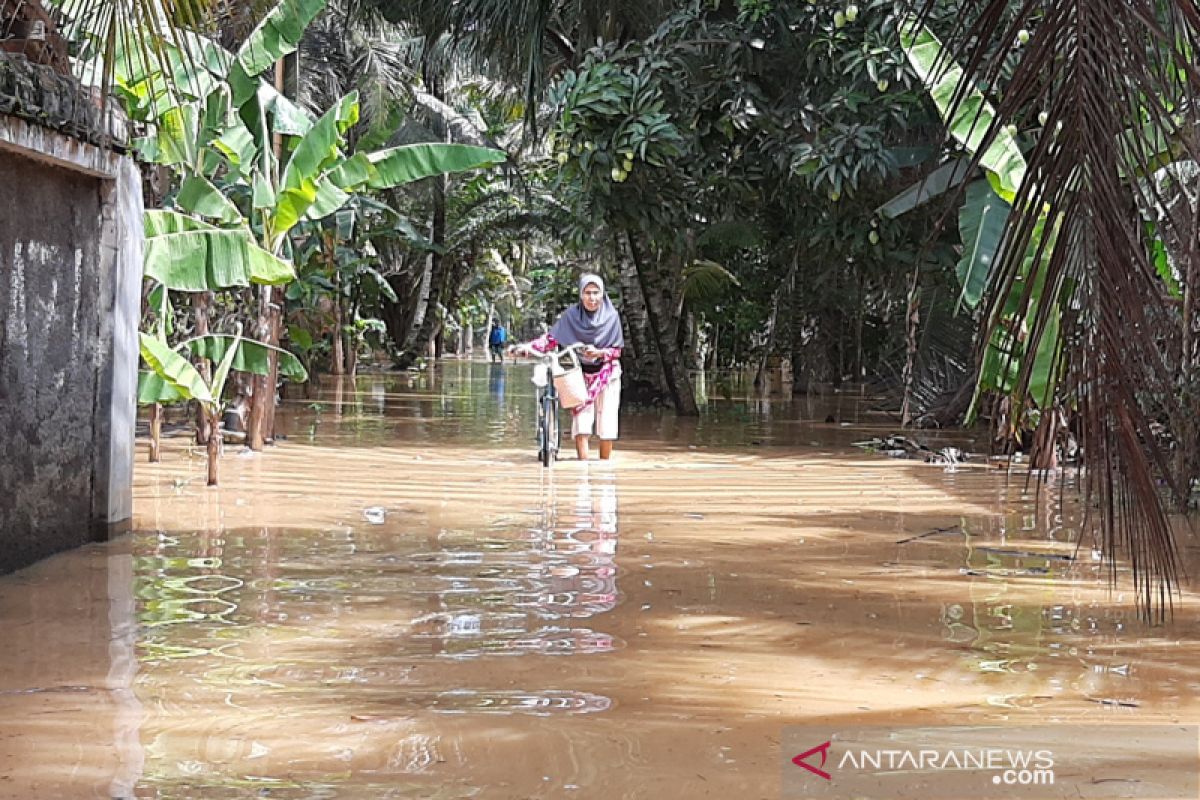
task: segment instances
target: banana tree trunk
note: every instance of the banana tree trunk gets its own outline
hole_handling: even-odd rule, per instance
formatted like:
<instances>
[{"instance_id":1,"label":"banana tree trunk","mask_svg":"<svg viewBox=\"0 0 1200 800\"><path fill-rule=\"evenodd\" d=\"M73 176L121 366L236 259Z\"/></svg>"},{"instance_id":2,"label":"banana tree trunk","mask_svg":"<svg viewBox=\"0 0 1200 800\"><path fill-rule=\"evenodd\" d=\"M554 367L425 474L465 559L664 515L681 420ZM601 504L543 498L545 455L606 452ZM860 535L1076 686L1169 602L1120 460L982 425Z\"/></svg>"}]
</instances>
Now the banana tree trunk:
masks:
<instances>
[{"instance_id":1,"label":"banana tree trunk","mask_svg":"<svg viewBox=\"0 0 1200 800\"><path fill-rule=\"evenodd\" d=\"M193 308L195 332L195 336L204 336L210 332L209 317L208 310L212 292L198 292L191 295ZM197 402L195 425L195 440L197 445L206 445L212 432L207 415L201 405ZM205 358L197 358L196 363L197 369L207 385L211 383L211 362Z\"/></svg>"},{"instance_id":2,"label":"banana tree trunk","mask_svg":"<svg viewBox=\"0 0 1200 800\"><path fill-rule=\"evenodd\" d=\"M322 234L322 249L326 264L332 275L332 281L334 288L334 301L333 305L334 323L334 333L332 345L331 366L331 374L338 376L343 375L346 370L346 356L344 324L344 303L341 274L336 262L336 248L332 231L324 230Z\"/></svg>"},{"instance_id":3,"label":"banana tree trunk","mask_svg":"<svg viewBox=\"0 0 1200 800\"><path fill-rule=\"evenodd\" d=\"M255 375L247 431L247 444L253 451L260 451L265 447L265 443L273 437L278 369L276 352L272 351L268 357L269 365L268 376ZM279 287L263 286L260 290L260 307L256 335L256 340L272 347L278 347L280 338L280 326L282 306L284 300L283 289Z\"/></svg>"},{"instance_id":4,"label":"banana tree trunk","mask_svg":"<svg viewBox=\"0 0 1200 800\"><path fill-rule=\"evenodd\" d=\"M205 414L209 422L211 433L207 442L207 486L218 486L219 472L219 462L223 441L217 413L205 409Z\"/></svg>"},{"instance_id":5,"label":"banana tree trunk","mask_svg":"<svg viewBox=\"0 0 1200 800\"><path fill-rule=\"evenodd\" d=\"M162 418L162 406L158 403L153 403L150 407L150 435L149 458L149 463L157 463L161 461L161 440Z\"/></svg>"},{"instance_id":6,"label":"banana tree trunk","mask_svg":"<svg viewBox=\"0 0 1200 800\"><path fill-rule=\"evenodd\" d=\"M657 350L664 380L677 413L682 416L699 416L699 411L691 382L678 341L678 324L671 313L675 307L671 297L669 283L660 266L649 263L641 250L636 234L626 231L627 242L632 260L636 270L638 283L645 301L650 333Z\"/></svg>"}]
</instances>

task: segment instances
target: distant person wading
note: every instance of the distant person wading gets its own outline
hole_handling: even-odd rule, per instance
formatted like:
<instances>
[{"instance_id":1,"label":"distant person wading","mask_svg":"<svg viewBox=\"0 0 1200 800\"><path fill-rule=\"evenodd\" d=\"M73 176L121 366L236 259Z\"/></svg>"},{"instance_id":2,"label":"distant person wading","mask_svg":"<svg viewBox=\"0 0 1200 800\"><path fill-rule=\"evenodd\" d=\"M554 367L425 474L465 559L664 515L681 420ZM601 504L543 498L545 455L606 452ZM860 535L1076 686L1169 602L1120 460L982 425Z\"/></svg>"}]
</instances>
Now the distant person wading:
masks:
<instances>
[{"instance_id":1,"label":"distant person wading","mask_svg":"<svg viewBox=\"0 0 1200 800\"><path fill-rule=\"evenodd\" d=\"M492 362L496 361L503 362L504 347L507 342L507 332L501 323L497 323L492 326L489 336L489 348Z\"/></svg>"},{"instance_id":2,"label":"distant person wading","mask_svg":"<svg viewBox=\"0 0 1200 800\"><path fill-rule=\"evenodd\" d=\"M595 274L585 274L579 281L580 301L564 311L548 333L528 344L515 346L514 351L544 353L575 344L583 344L581 363L587 388L587 401L573 409L572 434L579 460L589 459L589 439L594 429L600 440L600 459L609 459L618 435L618 419L621 384L621 369L619 360L624 343L620 315L605 293L603 280Z\"/></svg>"}]
</instances>

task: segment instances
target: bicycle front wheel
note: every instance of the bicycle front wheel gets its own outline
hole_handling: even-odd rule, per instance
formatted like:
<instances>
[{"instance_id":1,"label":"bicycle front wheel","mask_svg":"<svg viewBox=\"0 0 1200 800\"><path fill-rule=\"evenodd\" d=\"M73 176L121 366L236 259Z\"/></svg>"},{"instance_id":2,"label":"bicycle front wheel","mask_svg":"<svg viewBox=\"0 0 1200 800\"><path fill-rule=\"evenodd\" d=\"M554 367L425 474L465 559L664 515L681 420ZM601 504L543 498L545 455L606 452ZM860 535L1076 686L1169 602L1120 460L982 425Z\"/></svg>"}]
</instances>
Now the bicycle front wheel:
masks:
<instances>
[{"instance_id":1,"label":"bicycle front wheel","mask_svg":"<svg viewBox=\"0 0 1200 800\"><path fill-rule=\"evenodd\" d=\"M544 467L551 467L557 455L559 440L557 399L548 392L542 399L541 418L542 422L541 431L542 435L541 448L541 461Z\"/></svg>"}]
</instances>

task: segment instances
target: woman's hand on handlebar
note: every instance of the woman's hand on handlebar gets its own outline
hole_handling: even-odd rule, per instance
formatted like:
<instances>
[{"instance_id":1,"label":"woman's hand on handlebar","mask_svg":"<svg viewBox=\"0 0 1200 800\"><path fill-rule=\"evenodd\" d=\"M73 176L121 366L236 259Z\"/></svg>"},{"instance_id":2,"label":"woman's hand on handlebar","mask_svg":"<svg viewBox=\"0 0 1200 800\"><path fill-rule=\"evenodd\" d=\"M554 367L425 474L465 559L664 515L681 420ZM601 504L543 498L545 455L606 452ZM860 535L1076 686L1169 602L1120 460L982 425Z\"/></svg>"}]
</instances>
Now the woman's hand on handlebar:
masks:
<instances>
[{"instance_id":1,"label":"woman's hand on handlebar","mask_svg":"<svg viewBox=\"0 0 1200 800\"><path fill-rule=\"evenodd\" d=\"M582 353L583 357L593 360L601 358L604 354L603 350L592 345L585 345L582 349Z\"/></svg>"}]
</instances>

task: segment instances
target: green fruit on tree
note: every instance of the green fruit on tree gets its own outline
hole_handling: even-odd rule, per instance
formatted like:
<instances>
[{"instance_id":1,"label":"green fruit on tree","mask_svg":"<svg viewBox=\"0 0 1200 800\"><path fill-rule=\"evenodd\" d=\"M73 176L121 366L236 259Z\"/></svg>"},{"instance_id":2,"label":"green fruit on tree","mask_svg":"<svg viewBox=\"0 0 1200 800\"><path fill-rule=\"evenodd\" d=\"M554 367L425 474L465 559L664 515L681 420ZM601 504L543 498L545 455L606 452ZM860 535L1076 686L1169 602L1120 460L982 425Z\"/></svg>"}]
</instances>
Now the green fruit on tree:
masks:
<instances>
[{"instance_id":1,"label":"green fruit on tree","mask_svg":"<svg viewBox=\"0 0 1200 800\"><path fill-rule=\"evenodd\" d=\"M564 151L560 151L556 157L557 162L561 165L565 165L569 158L568 153Z\"/></svg>"},{"instance_id":2,"label":"green fruit on tree","mask_svg":"<svg viewBox=\"0 0 1200 800\"><path fill-rule=\"evenodd\" d=\"M869 235L869 240L872 245L876 245L879 244L880 238L879 234L876 231L872 230Z\"/></svg>"},{"instance_id":3,"label":"green fruit on tree","mask_svg":"<svg viewBox=\"0 0 1200 800\"><path fill-rule=\"evenodd\" d=\"M1019 43L1023 45L1027 43L1030 39L1031 35L1029 31L1024 29L1020 29L1017 35L1017 39Z\"/></svg>"},{"instance_id":4,"label":"green fruit on tree","mask_svg":"<svg viewBox=\"0 0 1200 800\"><path fill-rule=\"evenodd\" d=\"M847 6L845 13L846 21L852 23L856 21L859 11L857 5L852 4Z\"/></svg>"},{"instance_id":5,"label":"green fruit on tree","mask_svg":"<svg viewBox=\"0 0 1200 800\"><path fill-rule=\"evenodd\" d=\"M828 194L830 201L835 202L839 202L841 195L840 191L835 190L831 190Z\"/></svg>"},{"instance_id":6,"label":"green fruit on tree","mask_svg":"<svg viewBox=\"0 0 1200 800\"><path fill-rule=\"evenodd\" d=\"M887 91L889 84L889 80L880 77L876 84L878 91L882 93Z\"/></svg>"},{"instance_id":7,"label":"green fruit on tree","mask_svg":"<svg viewBox=\"0 0 1200 800\"><path fill-rule=\"evenodd\" d=\"M842 11L837 11L834 15L833 19L835 27L839 29L843 27L846 23L846 18Z\"/></svg>"},{"instance_id":8,"label":"green fruit on tree","mask_svg":"<svg viewBox=\"0 0 1200 800\"><path fill-rule=\"evenodd\" d=\"M634 165L632 160L626 159L622 165L623 171L628 172L632 170Z\"/></svg>"},{"instance_id":9,"label":"green fruit on tree","mask_svg":"<svg viewBox=\"0 0 1200 800\"><path fill-rule=\"evenodd\" d=\"M1049 118L1048 112L1043 111L1038 115L1039 124L1044 127L1047 123Z\"/></svg>"}]
</instances>

